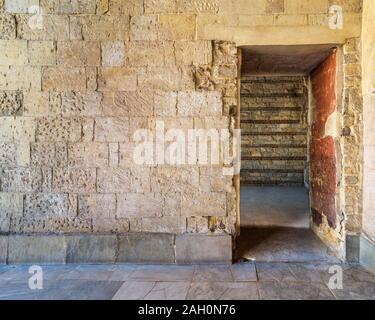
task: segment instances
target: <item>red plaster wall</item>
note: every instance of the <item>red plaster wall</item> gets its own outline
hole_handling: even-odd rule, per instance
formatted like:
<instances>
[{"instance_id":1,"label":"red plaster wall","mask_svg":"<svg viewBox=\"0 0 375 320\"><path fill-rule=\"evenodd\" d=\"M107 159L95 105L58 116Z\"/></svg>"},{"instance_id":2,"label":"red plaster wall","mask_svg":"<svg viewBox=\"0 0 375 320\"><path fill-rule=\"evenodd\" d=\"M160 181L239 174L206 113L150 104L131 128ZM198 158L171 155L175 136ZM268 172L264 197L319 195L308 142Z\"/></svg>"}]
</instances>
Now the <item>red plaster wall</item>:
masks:
<instances>
[{"instance_id":1,"label":"red plaster wall","mask_svg":"<svg viewBox=\"0 0 375 320\"><path fill-rule=\"evenodd\" d=\"M336 184L336 155L334 138L330 136L325 136L325 126L328 118L336 109L336 53L332 53L311 75L312 85L312 92L316 103L313 115L313 119L311 131L310 160L311 179L310 177L313 220L315 224L320 225L324 214L326 216L330 227L336 228L336 211L335 198L337 185Z\"/></svg>"}]
</instances>

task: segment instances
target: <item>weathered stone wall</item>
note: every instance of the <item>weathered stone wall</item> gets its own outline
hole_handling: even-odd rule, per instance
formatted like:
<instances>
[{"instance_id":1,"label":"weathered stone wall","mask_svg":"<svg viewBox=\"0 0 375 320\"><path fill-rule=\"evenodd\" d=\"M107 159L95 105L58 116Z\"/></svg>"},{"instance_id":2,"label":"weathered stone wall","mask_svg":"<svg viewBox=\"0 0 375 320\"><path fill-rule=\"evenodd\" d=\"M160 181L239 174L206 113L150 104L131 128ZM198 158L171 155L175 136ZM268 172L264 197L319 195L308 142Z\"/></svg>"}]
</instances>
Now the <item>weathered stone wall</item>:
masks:
<instances>
[{"instance_id":1,"label":"weathered stone wall","mask_svg":"<svg viewBox=\"0 0 375 320\"><path fill-rule=\"evenodd\" d=\"M364 125L364 179L363 183L364 187L364 205L363 228L365 235L373 241L375 241L375 214L374 210L375 204L375 142L374 134L375 128L375 40L374 27L375 5L374 1L364 0L363 22L362 55L363 85L364 107L363 115Z\"/></svg>"},{"instance_id":2,"label":"weathered stone wall","mask_svg":"<svg viewBox=\"0 0 375 320\"><path fill-rule=\"evenodd\" d=\"M137 128L153 128L157 119L165 120L166 128L232 128L237 104L237 66L235 45L278 44L345 43L346 39L360 37L361 0L319 0L315 1L293 0L200 0L0 0L0 233L85 233L90 234L134 232L159 232L175 234L196 233L234 233L236 218L236 197L231 176L222 176L221 166L158 166L138 167L132 161L134 144L130 139ZM344 29L329 29L328 24L329 6L333 4L341 5L344 10ZM356 75L357 65L347 66L349 89ZM28 8L40 5L43 15L31 14ZM182 236L177 242L183 247L189 239ZM356 58L348 52L348 59ZM356 95L347 94L349 100Z\"/></svg>"},{"instance_id":3,"label":"weathered stone wall","mask_svg":"<svg viewBox=\"0 0 375 320\"><path fill-rule=\"evenodd\" d=\"M39 4L47 15L41 16L42 29L33 29L32 16L26 14L28 1L5 1L1 20L3 24L0 64L1 80L0 173L1 233L104 233L149 232L177 234L190 233L223 232L233 234L236 217L233 177L222 175L222 166L190 165L179 166L159 165L139 166L133 162L133 133L138 129L150 129L154 134L156 121L164 121L165 129L230 129L232 125L231 110L236 105L237 49L233 44L216 41L196 40L194 15L147 15L159 10L157 3L138 1L72 1L43 1Z\"/></svg>"},{"instance_id":4,"label":"weathered stone wall","mask_svg":"<svg viewBox=\"0 0 375 320\"><path fill-rule=\"evenodd\" d=\"M261 185L303 186L304 182L304 177L307 166L307 120L308 94L305 76L269 76L265 77L243 76L241 80L241 118L242 140L242 159L241 182L246 184Z\"/></svg>"}]
</instances>

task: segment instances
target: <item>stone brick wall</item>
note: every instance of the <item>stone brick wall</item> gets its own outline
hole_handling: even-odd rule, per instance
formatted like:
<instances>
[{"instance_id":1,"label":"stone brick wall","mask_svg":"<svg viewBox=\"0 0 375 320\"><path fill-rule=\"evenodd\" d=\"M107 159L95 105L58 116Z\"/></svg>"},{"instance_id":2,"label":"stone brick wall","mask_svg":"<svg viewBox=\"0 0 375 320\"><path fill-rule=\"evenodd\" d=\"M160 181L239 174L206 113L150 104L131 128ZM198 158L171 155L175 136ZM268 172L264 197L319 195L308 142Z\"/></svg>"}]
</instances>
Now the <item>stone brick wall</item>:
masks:
<instances>
[{"instance_id":1,"label":"stone brick wall","mask_svg":"<svg viewBox=\"0 0 375 320\"><path fill-rule=\"evenodd\" d=\"M241 182L245 184L258 185L302 186L304 182L304 174L307 167L307 115L308 93L305 77L297 76L269 76L265 77L245 76L241 80L241 118L242 140L242 159Z\"/></svg>"},{"instance_id":2,"label":"stone brick wall","mask_svg":"<svg viewBox=\"0 0 375 320\"><path fill-rule=\"evenodd\" d=\"M233 234L236 219L235 196L232 177L222 175L222 166L137 166L133 160L133 133L140 128L155 130L155 121L163 120L166 129L227 129L233 127L231 115L236 105L237 48L228 42L197 40L195 33L195 17L191 15L156 15L155 10L165 10L152 1L41 1L40 5L46 15L41 16L42 30L32 28L32 15L26 14L29 1L5 1L2 5L1 21L0 86L0 233L104 233L149 232L178 234L189 233L224 232Z\"/></svg>"},{"instance_id":3,"label":"stone brick wall","mask_svg":"<svg viewBox=\"0 0 375 320\"><path fill-rule=\"evenodd\" d=\"M0 0L0 233L86 233L161 232L177 234L190 233L235 233L237 200L231 176L220 175L222 167L188 166L171 167L163 166L138 167L131 162L134 145L130 139L137 128L153 128L157 119L163 119L167 128L234 128L237 102L237 65L236 46L258 44L303 44L326 43L344 44L347 38L356 39L360 37L362 0L320 0L316 1L292 0L256 0L252 1L222 0ZM348 62L357 57L349 52L353 47L349 40L346 85L349 111L357 95L353 88L359 64ZM343 29L328 28L329 7L332 3L343 6L345 23ZM360 140L357 122L353 126L355 136L346 137L349 146L352 138L354 148ZM347 198L347 209L353 208L353 218L360 207ZM352 188L355 174L348 169L347 188ZM35 14L35 8L42 8L42 15ZM347 158L354 152L348 147Z\"/></svg>"}]
</instances>

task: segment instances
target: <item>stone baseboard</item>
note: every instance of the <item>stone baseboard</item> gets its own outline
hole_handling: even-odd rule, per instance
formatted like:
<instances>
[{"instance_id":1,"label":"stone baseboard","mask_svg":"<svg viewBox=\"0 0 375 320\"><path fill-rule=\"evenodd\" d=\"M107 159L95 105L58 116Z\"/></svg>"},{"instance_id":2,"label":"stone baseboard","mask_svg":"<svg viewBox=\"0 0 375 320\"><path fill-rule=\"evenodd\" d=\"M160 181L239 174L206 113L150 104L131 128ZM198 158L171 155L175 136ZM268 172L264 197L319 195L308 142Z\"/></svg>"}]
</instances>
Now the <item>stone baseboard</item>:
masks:
<instances>
[{"instance_id":1,"label":"stone baseboard","mask_svg":"<svg viewBox=\"0 0 375 320\"><path fill-rule=\"evenodd\" d=\"M232 263L232 237L228 235L182 235L130 233L122 235L43 235L39 234L27 235L6 235L0 236L0 264L22 264L39 263L43 264L96 263L131 263L154 264L171 264L210 263Z\"/></svg>"},{"instance_id":2,"label":"stone baseboard","mask_svg":"<svg viewBox=\"0 0 375 320\"><path fill-rule=\"evenodd\" d=\"M371 241L362 235L360 241L360 264L362 265L371 272L375 274L375 243Z\"/></svg>"}]
</instances>

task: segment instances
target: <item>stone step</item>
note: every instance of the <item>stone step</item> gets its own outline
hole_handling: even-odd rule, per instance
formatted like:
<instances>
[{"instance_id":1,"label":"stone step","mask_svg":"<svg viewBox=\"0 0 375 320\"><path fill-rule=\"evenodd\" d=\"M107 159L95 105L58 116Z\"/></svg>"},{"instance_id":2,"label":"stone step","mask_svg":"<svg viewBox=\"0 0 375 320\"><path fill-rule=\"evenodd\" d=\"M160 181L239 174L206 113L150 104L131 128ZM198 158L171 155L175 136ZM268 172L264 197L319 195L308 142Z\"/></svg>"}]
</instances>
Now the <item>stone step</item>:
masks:
<instances>
[{"instance_id":1,"label":"stone step","mask_svg":"<svg viewBox=\"0 0 375 320\"><path fill-rule=\"evenodd\" d=\"M279 111L271 110L254 110L250 111L242 111L241 114L241 119L246 120L251 120L274 121L282 121L280 120L289 121L301 121L302 117L302 115L301 111L291 110L277 110Z\"/></svg>"},{"instance_id":2,"label":"stone step","mask_svg":"<svg viewBox=\"0 0 375 320\"><path fill-rule=\"evenodd\" d=\"M245 145L245 148L243 145L241 148L242 155L246 155L243 157L272 157L270 156L279 157L286 157L290 156L295 157L306 157L307 153L307 148L306 146L291 148L285 147L281 148L253 147L249 147Z\"/></svg>"},{"instance_id":3,"label":"stone step","mask_svg":"<svg viewBox=\"0 0 375 320\"><path fill-rule=\"evenodd\" d=\"M305 101L304 97L278 97L278 99L274 99L273 97L251 97L241 96L241 110L256 108L297 108L301 109L305 106Z\"/></svg>"},{"instance_id":4,"label":"stone step","mask_svg":"<svg viewBox=\"0 0 375 320\"><path fill-rule=\"evenodd\" d=\"M252 131L250 134L246 134L246 132L243 132L241 140L242 144L257 145L268 145L272 144L273 145L278 144L307 145L308 138L306 134L296 135L290 135L274 134L268 135L264 134L260 134L256 135Z\"/></svg>"},{"instance_id":5,"label":"stone step","mask_svg":"<svg viewBox=\"0 0 375 320\"><path fill-rule=\"evenodd\" d=\"M301 84L304 83L306 78L303 76L293 76L295 75L287 76L271 76L273 77L267 76L256 76L246 75L241 78L241 84L252 83L259 83L257 82L264 83L277 83L281 84L286 83L297 83Z\"/></svg>"},{"instance_id":6,"label":"stone step","mask_svg":"<svg viewBox=\"0 0 375 320\"><path fill-rule=\"evenodd\" d=\"M242 82L241 85L241 96L246 97L252 97L250 98L257 97L299 97L304 95L306 89L300 83L286 82L282 83L274 82Z\"/></svg>"},{"instance_id":7,"label":"stone step","mask_svg":"<svg viewBox=\"0 0 375 320\"><path fill-rule=\"evenodd\" d=\"M249 170L243 170L245 171L241 171L241 177L242 181L282 181L303 182L304 180L304 171L297 171L295 170L294 172L288 171L283 172L274 170L272 171L265 171L267 170L261 171L259 170L256 172Z\"/></svg>"},{"instance_id":8,"label":"stone step","mask_svg":"<svg viewBox=\"0 0 375 320\"><path fill-rule=\"evenodd\" d=\"M241 178L241 184L245 185L262 186L283 186L287 187L296 186L303 186L304 184L304 182L286 181L281 181L275 180L267 181L247 180L242 180Z\"/></svg>"},{"instance_id":9,"label":"stone step","mask_svg":"<svg viewBox=\"0 0 375 320\"><path fill-rule=\"evenodd\" d=\"M241 128L243 133L245 133L249 131L252 132L265 132L263 133L272 132L298 132L303 133L307 135L307 125L301 122L290 123L276 124L272 123L272 122L261 124L252 123L253 120L251 120L247 122L241 122Z\"/></svg>"},{"instance_id":10,"label":"stone step","mask_svg":"<svg viewBox=\"0 0 375 320\"><path fill-rule=\"evenodd\" d=\"M305 169L307 165L307 161L305 160L247 160L245 161L241 161L241 166L242 170L252 169L253 171L254 169L261 170L305 170Z\"/></svg>"}]
</instances>

